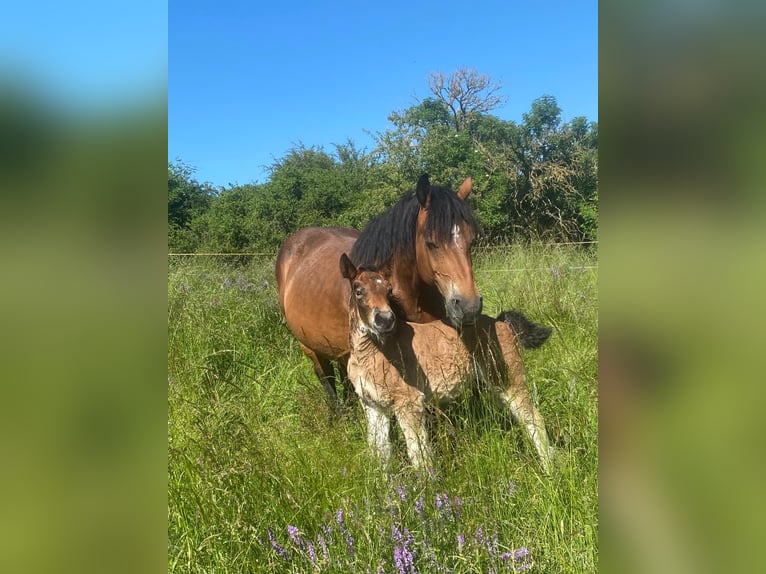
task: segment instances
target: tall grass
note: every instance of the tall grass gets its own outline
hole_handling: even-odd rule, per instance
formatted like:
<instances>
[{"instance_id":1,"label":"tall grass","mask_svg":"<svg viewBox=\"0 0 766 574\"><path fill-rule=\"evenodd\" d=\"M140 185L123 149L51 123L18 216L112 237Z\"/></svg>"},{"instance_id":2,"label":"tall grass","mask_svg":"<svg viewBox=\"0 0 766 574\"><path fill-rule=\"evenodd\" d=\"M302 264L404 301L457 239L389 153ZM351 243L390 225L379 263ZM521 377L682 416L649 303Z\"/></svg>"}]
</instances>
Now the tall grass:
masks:
<instances>
[{"instance_id":1,"label":"tall grass","mask_svg":"<svg viewBox=\"0 0 766 574\"><path fill-rule=\"evenodd\" d=\"M240 265L213 259L172 259L169 264L168 535L169 572L594 572L597 564L597 330L595 253L574 247L532 245L480 251L475 257L476 280L483 293L487 314L518 308L538 322L554 326L554 334L542 348L524 353L528 379L557 450L556 471L545 477L524 432L492 404L468 395L435 419L432 431L438 475L429 481L409 471L397 428L396 463L384 473L366 449L364 419L359 408L340 420L331 417L321 386L281 317L273 277L273 259L255 259Z\"/></svg>"}]
</instances>

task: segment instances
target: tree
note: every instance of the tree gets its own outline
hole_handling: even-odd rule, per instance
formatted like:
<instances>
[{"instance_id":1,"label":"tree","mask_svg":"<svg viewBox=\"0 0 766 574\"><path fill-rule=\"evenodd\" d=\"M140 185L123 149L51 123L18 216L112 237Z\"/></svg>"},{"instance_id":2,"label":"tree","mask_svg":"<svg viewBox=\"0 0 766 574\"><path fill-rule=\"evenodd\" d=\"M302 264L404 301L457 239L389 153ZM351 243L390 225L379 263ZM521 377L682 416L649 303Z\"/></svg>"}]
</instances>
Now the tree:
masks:
<instances>
[{"instance_id":1,"label":"tree","mask_svg":"<svg viewBox=\"0 0 766 574\"><path fill-rule=\"evenodd\" d=\"M206 184L201 184L192 177L194 172L193 168L179 161L168 165L168 207L169 249L176 251L187 252L195 251L201 243L202 238L196 223L209 209L216 195L215 189Z\"/></svg>"},{"instance_id":2,"label":"tree","mask_svg":"<svg viewBox=\"0 0 766 574\"><path fill-rule=\"evenodd\" d=\"M478 73L474 68L461 68L449 75L439 72L431 73L427 79L428 86L431 92L444 106L449 112L451 126L455 131L459 132L465 129L470 121L499 107L505 102L505 98L497 94L502 88L501 82L494 82L489 75Z\"/></svg>"}]
</instances>

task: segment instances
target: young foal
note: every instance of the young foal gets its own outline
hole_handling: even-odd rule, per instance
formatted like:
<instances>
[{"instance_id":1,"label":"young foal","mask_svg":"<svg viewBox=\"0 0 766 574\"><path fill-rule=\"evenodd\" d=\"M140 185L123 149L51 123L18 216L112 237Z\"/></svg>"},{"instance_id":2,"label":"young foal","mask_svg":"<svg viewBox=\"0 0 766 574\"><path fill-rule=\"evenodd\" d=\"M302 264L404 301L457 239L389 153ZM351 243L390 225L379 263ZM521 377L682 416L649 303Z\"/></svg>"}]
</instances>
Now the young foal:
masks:
<instances>
[{"instance_id":1,"label":"young foal","mask_svg":"<svg viewBox=\"0 0 766 574\"><path fill-rule=\"evenodd\" d=\"M518 338L504 321L481 315L474 326L463 328L461 333L441 321L426 323L397 322L390 305L391 285L380 272L355 267L344 253L340 260L341 274L352 283L349 313L351 353L348 364L348 375L362 403L368 424L368 443L384 463L391 455L389 436L390 414L395 414L405 438L409 458L415 467L429 467L431 463L427 435L424 423L426 404L447 402L457 397L466 385L474 383L478 374L490 384L497 397L523 425L535 447L546 471L551 469L552 453L542 417L532 402L527 389L519 346L540 346L551 331L535 325L519 314L504 317L514 324L523 323L524 331Z\"/></svg>"}]
</instances>

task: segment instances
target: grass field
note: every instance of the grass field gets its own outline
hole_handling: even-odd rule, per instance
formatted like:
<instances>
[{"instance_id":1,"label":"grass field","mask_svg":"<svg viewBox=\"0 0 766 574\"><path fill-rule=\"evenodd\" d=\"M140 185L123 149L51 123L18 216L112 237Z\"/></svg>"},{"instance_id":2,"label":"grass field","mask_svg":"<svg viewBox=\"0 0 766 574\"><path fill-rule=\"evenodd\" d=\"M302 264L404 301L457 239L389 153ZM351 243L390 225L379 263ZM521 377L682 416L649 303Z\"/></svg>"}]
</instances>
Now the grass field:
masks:
<instances>
[{"instance_id":1,"label":"grass field","mask_svg":"<svg viewBox=\"0 0 766 574\"><path fill-rule=\"evenodd\" d=\"M594 251L573 246L536 245L483 250L475 254L474 265L486 312L493 315L505 309L519 309L538 322L555 327L552 337L542 348L524 353L528 379L557 451L557 469L546 478L522 430L489 402L466 395L435 421L432 429L437 475L428 481L408 469L399 429L395 427L396 463L385 474L367 451L364 418L359 407L342 419L332 419L320 384L281 317L273 276L273 258L254 259L244 263L211 258L171 258L169 263L168 478L168 570L172 572L596 572L598 552L597 258Z\"/></svg>"}]
</instances>

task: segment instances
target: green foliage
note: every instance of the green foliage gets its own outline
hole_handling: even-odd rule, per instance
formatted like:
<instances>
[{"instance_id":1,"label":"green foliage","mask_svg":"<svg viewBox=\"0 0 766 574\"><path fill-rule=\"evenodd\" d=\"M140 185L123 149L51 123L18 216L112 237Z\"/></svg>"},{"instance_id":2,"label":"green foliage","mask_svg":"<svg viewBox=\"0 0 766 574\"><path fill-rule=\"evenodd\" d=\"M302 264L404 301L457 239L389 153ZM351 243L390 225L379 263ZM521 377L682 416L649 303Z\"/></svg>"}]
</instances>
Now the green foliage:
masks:
<instances>
[{"instance_id":1,"label":"green foliage","mask_svg":"<svg viewBox=\"0 0 766 574\"><path fill-rule=\"evenodd\" d=\"M531 319L554 327L554 334L542 348L525 353L526 372L557 451L557 468L551 477L544 476L523 431L489 401L467 395L435 418L431 433L439 475L428 481L408 470L401 433L395 428L395 462L386 476L367 450L364 417L357 408L341 420L332 419L320 384L282 319L273 278L273 258L255 258L243 266L228 265L217 258L170 258L168 293L168 572L355 572L398 571L394 560L411 552L413 565L421 572L448 570L462 572L510 571L507 554L526 549L529 555L516 565L532 564L531 572L594 572L598 559L598 511L597 308L595 258L593 251L533 244L480 250L475 254L476 276L489 314L512 308L523 310ZM307 542L313 542L314 566Z\"/></svg>"},{"instance_id":2,"label":"green foliage","mask_svg":"<svg viewBox=\"0 0 766 574\"><path fill-rule=\"evenodd\" d=\"M503 120L488 113L503 101L496 93L499 86L468 68L451 75L433 74L428 83L434 96L389 116L392 127L375 135L376 147L370 152L359 150L351 141L335 146L332 154L318 147L297 146L271 165L269 179L265 184L235 186L217 193L192 179L192 170L181 163L169 165L168 194L169 245L172 250L191 251L202 249L229 252L275 252L287 236L301 227L341 225L360 229L411 189L421 173L429 173L432 182L457 188L466 176L472 176L474 183L471 199L483 230L482 242L488 244L512 240L544 239L566 241L597 240L598 231L598 125L580 116L564 123L556 98L547 94L534 101L520 123Z\"/></svg>"},{"instance_id":3,"label":"green foliage","mask_svg":"<svg viewBox=\"0 0 766 574\"><path fill-rule=\"evenodd\" d=\"M192 178L193 169L180 162L168 164L168 242L170 251L185 252L193 252L198 248L203 240L204 234L198 222L210 207L215 196L213 189L205 184L201 184Z\"/></svg>"}]
</instances>

